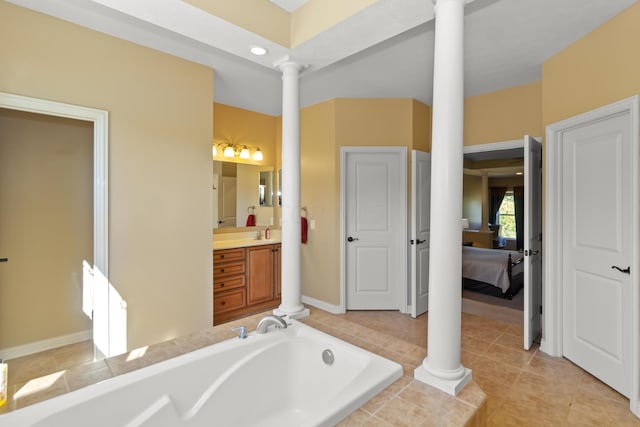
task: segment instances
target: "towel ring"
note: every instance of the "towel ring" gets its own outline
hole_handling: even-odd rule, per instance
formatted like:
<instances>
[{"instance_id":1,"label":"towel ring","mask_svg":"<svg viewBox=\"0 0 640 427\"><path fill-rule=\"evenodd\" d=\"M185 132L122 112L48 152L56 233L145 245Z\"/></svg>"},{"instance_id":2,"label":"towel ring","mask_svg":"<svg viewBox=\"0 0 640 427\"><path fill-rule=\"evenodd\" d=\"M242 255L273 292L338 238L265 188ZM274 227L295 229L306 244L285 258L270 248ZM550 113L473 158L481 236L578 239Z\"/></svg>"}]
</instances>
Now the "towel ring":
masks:
<instances>
[{"instance_id":1,"label":"towel ring","mask_svg":"<svg viewBox=\"0 0 640 427\"><path fill-rule=\"evenodd\" d=\"M307 216L307 208L306 206L301 208L302 214L302 216L306 218Z\"/></svg>"},{"instance_id":2,"label":"towel ring","mask_svg":"<svg viewBox=\"0 0 640 427\"><path fill-rule=\"evenodd\" d=\"M247 212L250 214L256 213L255 212L255 206L250 206L247 208Z\"/></svg>"}]
</instances>

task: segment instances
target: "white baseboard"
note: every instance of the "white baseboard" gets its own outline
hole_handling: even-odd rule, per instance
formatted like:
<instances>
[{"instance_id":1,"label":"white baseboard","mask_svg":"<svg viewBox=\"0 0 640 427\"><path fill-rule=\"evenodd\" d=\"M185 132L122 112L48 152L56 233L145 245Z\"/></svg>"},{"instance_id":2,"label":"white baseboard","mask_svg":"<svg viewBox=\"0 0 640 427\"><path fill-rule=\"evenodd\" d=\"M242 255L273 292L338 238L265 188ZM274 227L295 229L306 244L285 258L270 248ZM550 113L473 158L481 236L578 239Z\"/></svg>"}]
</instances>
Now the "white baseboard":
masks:
<instances>
[{"instance_id":1,"label":"white baseboard","mask_svg":"<svg viewBox=\"0 0 640 427\"><path fill-rule=\"evenodd\" d=\"M3 349L0 349L0 359L9 360L35 353L67 345L92 339L92 330L87 330L75 333L51 338L22 345Z\"/></svg>"},{"instance_id":2,"label":"white baseboard","mask_svg":"<svg viewBox=\"0 0 640 427\"><path fill-rule=\"evenodd\" d=\"M334 314L343 314L346 312L339 306L329 304L323 301L319 300L303 295L301 299L303 303L311 306L328 312Z\"/></svg>"}]
</instances>

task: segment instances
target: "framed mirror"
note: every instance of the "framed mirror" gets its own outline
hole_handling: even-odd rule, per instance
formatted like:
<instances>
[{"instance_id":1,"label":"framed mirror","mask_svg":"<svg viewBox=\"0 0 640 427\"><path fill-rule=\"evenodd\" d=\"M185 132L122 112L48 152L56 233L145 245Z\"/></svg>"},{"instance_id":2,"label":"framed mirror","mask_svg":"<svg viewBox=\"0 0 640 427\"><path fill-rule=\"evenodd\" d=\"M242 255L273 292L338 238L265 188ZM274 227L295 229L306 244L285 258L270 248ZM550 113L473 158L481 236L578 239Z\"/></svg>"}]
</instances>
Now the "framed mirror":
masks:
<instances>
[{"instance_id":1,"label":"framed mirror","mask_svg":"<svg viewBox=\"0 0 640 427\"><path fill-rule=\"evenodd\" d=\"M248 215L254 215L255 225L260 226L273 225L274 211L274 168L270 166L255 165L222 161L213 161L213 226L214 230L220 229L241 228L247 227ZM260 197L263 192L264 197Z\"/></svg>"}]
</instances>

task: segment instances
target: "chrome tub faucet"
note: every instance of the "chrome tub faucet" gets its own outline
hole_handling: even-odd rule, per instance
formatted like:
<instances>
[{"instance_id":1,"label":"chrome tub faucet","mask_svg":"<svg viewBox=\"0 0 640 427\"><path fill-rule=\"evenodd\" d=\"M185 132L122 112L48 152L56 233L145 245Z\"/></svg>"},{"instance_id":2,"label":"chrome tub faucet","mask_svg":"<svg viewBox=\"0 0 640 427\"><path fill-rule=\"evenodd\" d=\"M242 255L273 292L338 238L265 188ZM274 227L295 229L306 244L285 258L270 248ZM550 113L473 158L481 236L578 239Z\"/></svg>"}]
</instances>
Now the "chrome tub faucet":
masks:
<instances>
[{"instance_id":1,"label":"chrome tub faucet","mask_svg":"<svg viewBox=\"0 0 640 427\"><path fill-rule=\"evenodd\" d=\"M270 325L274 325L277 328L287 328L287 324L285 320L284 321L284 316L281 317L273 315L267 315L260 320L257 327L256 332L258 334L263 334L267 332Z\"/></svg>"}]
</instances>

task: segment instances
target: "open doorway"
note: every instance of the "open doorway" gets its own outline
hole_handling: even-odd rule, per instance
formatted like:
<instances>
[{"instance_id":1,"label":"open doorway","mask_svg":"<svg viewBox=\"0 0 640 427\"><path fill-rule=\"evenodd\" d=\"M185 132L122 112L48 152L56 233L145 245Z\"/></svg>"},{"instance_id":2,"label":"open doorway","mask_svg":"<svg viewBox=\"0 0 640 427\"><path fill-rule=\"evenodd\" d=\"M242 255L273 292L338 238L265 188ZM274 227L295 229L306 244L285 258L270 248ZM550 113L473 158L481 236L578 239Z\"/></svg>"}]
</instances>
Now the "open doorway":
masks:
<instances>
[{"instance_id":1,"label":"open doorway","mask_svg":"<svg viewBox=\"0 0 640 427\"><path fill-rule=\"evenodd\" d=\"M465 147L465 169L463 197L463 311L520 325L525 325L525 306L531 298L527 298L531 289L541 290L540 275L534 275L535 284L524 289L526 278L531 278L529 261L539 262L539 257L527 257L525 249L532 244L526 236L526 224L541 224L540 202L524 201L532 189L539 197L539 185L526 184L525 175L533 173L540 182L540 160L525 166L526 154L525 145L539 148L540 144L531 138L526 137L522 140L476 146Z\"/></svg>"},{"instance_id":2,"label":"open doorway","mask_svg":"<svg viewBox=\"0 0 640 427\"><path fill-rule=\"evenodd\" d=\"M44 121L55 121L61 118L72 119L69 123L86 122L83 126L88 133L88 153L90 168L89 179L79 185L89 186L91 190L89 205L90 219L88 227L91 241L89 250L91 259L86 261L77 275L84 276L76 280L84 285L89 281L91 292L82 292L84 300L77 301L83 309L85 315L91 315L90 337L101 353L108 356L115 350L110 336L109 319L108 250L107 151L108 112L79 106L4 93L0 93L0 108L9 116L20 117L24 114L44 117ZM59 346L60 342L56 338L28 342L3 349L2 357L9 359ZM29 264L30 269L46 269L47 259L30 259ZM47 189L48 181L45 176L36 183ZM36 318L41 322L49 322L47 315L37 314ZM7 326L14 328L20 326L7 320ZM9 259L6 265L12 262L11 255L1 255ZM11 186L19 186L17 182L12 182ZM31 295L33 300L41 295ZM79 338L72 333L71 338Z\"/></svg>"},{"instance_id":3,"label":"open doorway","mask_svg":"<svg viewBox=\"0 0 640 427\"><path fill-rule=\"evenodd\" d=\"M83 288L84 265L93 265L93 217L92 213L93 139L93 125L89 122L0 108L0 181L9 185L0 185L0 251L7 260L0 271L0 350L34 347L58 344L65 345L92 339L91 302L83 299L87 295Z\"/></svg>"}]
</instances>

